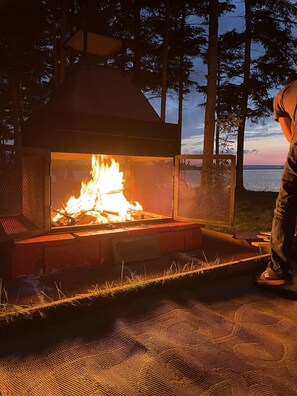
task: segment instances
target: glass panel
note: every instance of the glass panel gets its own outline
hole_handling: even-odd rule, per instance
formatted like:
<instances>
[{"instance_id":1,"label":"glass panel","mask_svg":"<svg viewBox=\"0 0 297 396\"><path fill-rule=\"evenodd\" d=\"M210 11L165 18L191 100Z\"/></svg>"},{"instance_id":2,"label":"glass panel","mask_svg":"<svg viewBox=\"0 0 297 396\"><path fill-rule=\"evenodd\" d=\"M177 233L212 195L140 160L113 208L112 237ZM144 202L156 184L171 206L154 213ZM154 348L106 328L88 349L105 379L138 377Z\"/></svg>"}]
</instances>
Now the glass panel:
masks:
<instances>
[{"instance_id":1,"label":"glass panel","mask_svg":"<svg viewBox=\"0 0 297 396\"><path fill-rule=\"evenodd\" d=\"M61 153L52 153L51 172L52 179L51 192L52 227L61 227L95 225L132 221L155 220L167 218L172 218L173 206L173 159L169 158L101 155Z\"/></svg>"},{"instance_id":2,"label":"glass panel","mask_svg":"<svg viewBox=\"0 0 297 396\"><path fill-rule=\"evenodd\" d=\"M226 155L214 156L204 156L194 155L192 156L182 155L176 157L175 164L175 181L174 204L174 218L177 220L198 222L204 224L231 225L234 217L235 156Z\"/></svg>"}]
</instances>

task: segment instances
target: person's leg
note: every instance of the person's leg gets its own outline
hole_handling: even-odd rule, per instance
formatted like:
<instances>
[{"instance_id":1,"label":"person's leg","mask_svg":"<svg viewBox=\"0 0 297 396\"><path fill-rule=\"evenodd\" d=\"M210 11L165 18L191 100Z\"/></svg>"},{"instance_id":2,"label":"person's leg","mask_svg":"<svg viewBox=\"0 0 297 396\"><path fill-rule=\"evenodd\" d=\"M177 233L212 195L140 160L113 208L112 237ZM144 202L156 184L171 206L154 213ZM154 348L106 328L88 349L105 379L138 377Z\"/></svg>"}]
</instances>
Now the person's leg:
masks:
<instances>
[{"instance_id":1,"label":"person's leg","mask_svg":"<svg viewBox=\"0 0 297 396\"><path fill-rule=\"evenodd\" d=\"M272 225L271 238L271 260L266 271L257 278L257 282L263 284L284 284L291 280L291 274L290 259L295 229L297 210L297 145L294 144L290 149L282 176L280 190L277 198Z\"/></svg>"}]
</instances>

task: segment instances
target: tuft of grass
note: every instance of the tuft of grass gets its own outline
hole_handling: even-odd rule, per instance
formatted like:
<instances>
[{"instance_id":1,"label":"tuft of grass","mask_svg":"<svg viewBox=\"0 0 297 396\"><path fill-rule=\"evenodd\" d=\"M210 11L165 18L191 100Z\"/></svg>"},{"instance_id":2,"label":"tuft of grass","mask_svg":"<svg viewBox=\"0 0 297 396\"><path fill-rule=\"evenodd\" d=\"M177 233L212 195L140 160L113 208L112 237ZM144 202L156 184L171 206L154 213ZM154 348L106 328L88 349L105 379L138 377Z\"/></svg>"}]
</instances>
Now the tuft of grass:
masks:
<instances>
[{"instance_id":1,"label":"tuft of grass","mask_svg":"<svg viewBox=\"0 0 297 396\"><path fill-rule=\"evenodd\" d=\"M121 278L121 283L123 283L124 269L124 264L125 264L124 260L122 260L121 267L121 275L120 280Z\"/></svg>"},{"instance_id":2,"label":"tuft of grass","mask_svg":"<svg viewBox=\"0 0 297 396\"><path fill-rule=\"evenodd\" d=\"M111 292L112 294L112 289L113 289L117 286L115 281L106 281L104 285L100 288L102 289L98 289L98 293L102 290L107 292Z\"/></svg>"},{"instance_id":3,"label":"tuft of grass","mask_svg":"<svg viewBox=\"0 0 297 396\"><path fill-rule=\"evenodd\" d=\"M66 298L66 296L62 291L62 287L61 282L57 283L58 282L55 282L56 292L57 290L58 299L61 300Z\"/></svg>"},{"instance_id":4,"label":"tuft of grass","mask_svg":"<svg viewBox=\"0 0 297 396\"><path fill-rule=\"evenodd\" d=\"M198 268L198 266L197 262L195 265L194 260L192 260L191 263L188 263L184 265L183 270L185 272L189 272L197 270L199 268L200 268L200 264Z\"/></svg>"},{"instance_id":5,"label":"tuft of grass","mask_svg":"<svg viewBox=\"0 0 297 396\"><path fill-rule=\"evenodd\" d=\"M135 272L131 272L130 276L126 276L126 284L129 284L131 286L137 286L145 281L145 279L143 275L138 274Z\"/></svg>"},{"instance_id":6,"label":"tuft of grass","mask_svg":"<svg viewBox=\"0 0 297 396\"><path fill-rule=\"evenodd\" d=\"M54 300L42 290L42 292L41 290L39 296L41 303L53 302Z\"/></svg>"},{"instance_id":7,"label":"tuft of grass","mask_svg":"<svg viewBox=\"0 0 297 396\"><path fill-rule=\"evenodd\" d=\"M173 261L171 265L168 269L164 270L163 275L165 277L169 277L173 275L182 275L182 274L199 270L199 271L203 272L203 268L206 268L211 266L212 265L216 265L220 264L221 259L218 255L213 262L209 262L204 252L202 252L204 256L205 261L195 261L195 263L193 259L190 263L187 263L182 266L174 261Z\"/></svg>"},{"instance_id":8,"label":"tuft of grass","mask_svg":"<svg viewBox=\"0 0 297 396\"><path fill-rule=\"evenodd\" d=\"M0 317L6 315L10 313L25 313L28 306L26 306L14 304L9 303L9 300L7 291L3 286L3 282L1 277L0 279Z\"/></svg>"},{"instance_id":9,"label":"tuft of grass","mask_svg":"<svg viewBox=\"0 0 297 396\"><path fill-rule=\"evenodd\" d=\"M4 305L8 304L8 296L7 291L3 286L3 281L1 277L0 280L0 305Z\"/></svg>"},{"instance_id":10,"label":"tuft of grass","mask_svg":"<svg viewBox=\"0 0 297 396\"><path fill-rule=\"evenodd\" d=\"M165 270L164 271L164 276L168 276L176 274L181 271L180 265L178 262L177 265L175 261L173 261L169 268Z\"/></svg>"}]
</instances>

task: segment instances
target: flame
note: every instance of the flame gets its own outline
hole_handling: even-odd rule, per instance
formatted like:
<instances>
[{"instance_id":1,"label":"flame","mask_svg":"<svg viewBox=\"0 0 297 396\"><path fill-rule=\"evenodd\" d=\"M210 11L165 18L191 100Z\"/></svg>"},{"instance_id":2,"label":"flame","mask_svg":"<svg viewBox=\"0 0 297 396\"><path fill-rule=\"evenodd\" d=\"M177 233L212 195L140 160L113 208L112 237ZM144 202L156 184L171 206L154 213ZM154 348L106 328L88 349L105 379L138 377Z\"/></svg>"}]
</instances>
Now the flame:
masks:
<instances>
[{"instance_id":1,"label":"flame","mask_svg":"<svg viewBox=\"0 0 297 396\"><path fill-rule=\"evenodd\" d=\"M80 197L71 196L66 205L51 219L55 222L66 216L75 220L83 216L89 220L87 224L115 222L121 221L134 220L133 214L142 210L142 206L137 202L133 204L128 201L123 193L124 185L123 172L120 172L118 163L112 158L111 161L107 161L107 156L101 155L92 155L92 168L90 173L91 177L89 181L81 181Z\"/></svg>"}]
</instances>

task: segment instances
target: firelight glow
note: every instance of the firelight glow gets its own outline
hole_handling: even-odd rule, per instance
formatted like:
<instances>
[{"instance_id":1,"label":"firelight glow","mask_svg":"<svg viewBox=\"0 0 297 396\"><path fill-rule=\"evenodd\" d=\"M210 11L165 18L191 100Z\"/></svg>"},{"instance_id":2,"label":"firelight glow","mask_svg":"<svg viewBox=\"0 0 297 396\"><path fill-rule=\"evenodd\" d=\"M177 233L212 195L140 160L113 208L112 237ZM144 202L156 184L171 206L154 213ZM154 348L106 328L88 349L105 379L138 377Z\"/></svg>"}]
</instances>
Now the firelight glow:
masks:
<instances>
[{"instance_id":1,"label":"firelight glow","mask_svg":"<svg viewBox=\"0 0 297 396\"><path fill-rule=\"evenodd\" d=\"M124 194L124 183L123 172L120 171L119 164L112 158L102 155L92 155L92 168L90 173L91 177L89 181L82 181L80 193L80 197L71 196L64 208L60 209L57 214L52 220L56 222L65 215L77 220L80 216L79 224L87 224L104 223L134 220L133 213L138 212L142 210L142 206L136 201L134 205L128 201Z\"/></svg>"}]
</instances>

